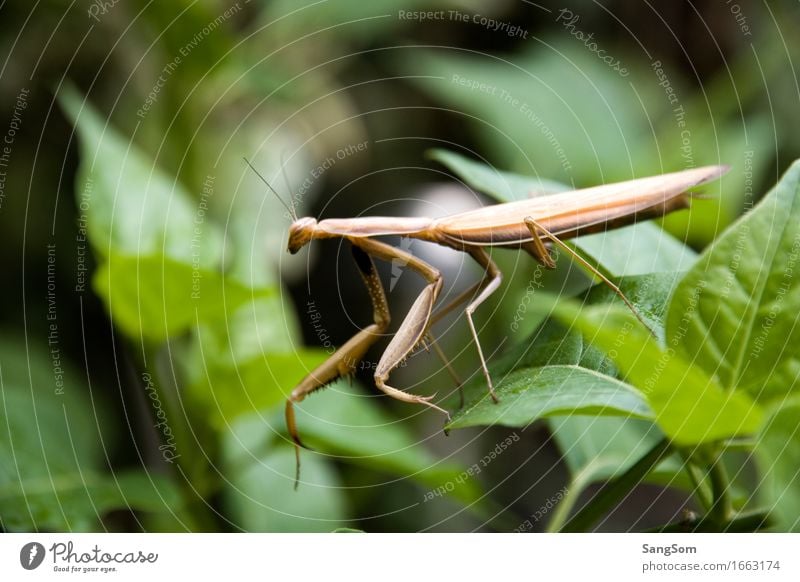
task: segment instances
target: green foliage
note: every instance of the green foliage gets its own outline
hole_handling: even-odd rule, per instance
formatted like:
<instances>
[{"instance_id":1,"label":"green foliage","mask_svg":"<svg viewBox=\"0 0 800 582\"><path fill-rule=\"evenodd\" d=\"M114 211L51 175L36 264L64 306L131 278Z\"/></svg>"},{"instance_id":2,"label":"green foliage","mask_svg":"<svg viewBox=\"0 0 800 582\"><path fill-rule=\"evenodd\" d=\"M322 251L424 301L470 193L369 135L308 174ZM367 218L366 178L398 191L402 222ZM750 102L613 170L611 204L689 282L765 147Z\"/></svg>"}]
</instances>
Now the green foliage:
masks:
<instances>
[{"instance_id":1,"label":"green foliage","mask_svg":"<svg viewBox=\"0 0 800 582\"><path fill-rule=\"evenodd\" d=\"M236 527L246 531L275 532L327 532L347 524L347 503L340 478L329 462L314 455L303 455L302 491L295 491L293 485L295 470L295 454L291 447L281 443L259 418L238 419L224 439L222 455L225 463L225 474L230 485L223 490L224 502Z\"/></svg>"},{"instance_id":2,"label":"green foliage","mask_svg":"<svg viewBox=\"0 0 800 582\"><path fill-rule=\"evenodd\" d=\"M24 282L20 333L7 332L0 346L0 530L84 531L142 527L148 530L346 531L385 523L418 530L422 513L437 527L505 527L522 521L494 503L520 499L525 451L516 449L495 466L502 487L483 490L493 475L463 476L493 425L524 428L533 423L550 431L569 474L564 496L549 516L551 530L587 529L640 482L681 489L705 530L800 529L798 382L798 163L754 209L768 170L798 154L796 81L786 57L798 44L780 30L792 12L776 3L751 31L721 43L725 59L694 59L705 49L659 40L642 52L640 23L614 18L593 3L580 3L580 24L598 44L588 45L546 11L524 9L509 0L278 0L270 2L155 2L141 8L120 3L99 19L63 14L61 2L36 3L37 20L11 7L9 87L31 85L26 56L38 55L33 69L86 84L97 111L69 83L52 87L74 131L71 137L45 98L29 100L23 126L43 118L41 148L31 152L14 110L16 141L0 215L7 257L23 256L7 279ZM316 451L302 451L302 484L294 492L294 452L285 432L283 404L288 391L330 353L303 345L298 314L283 281L298 291L322 244L286 260L286 210L240 159L245 155L297 211L370 213L422 186L419 144L462 144L457 153L437 149L429 155L468 186L501 202L715 163L730 164L731 171L693 200L692 210L567 242L630 296L652 336L606 286L598 285L558 246L556 270L545 273L523 253L494 252L506 285L476 315L501 403L491 403L467 333L453 333L474 375L464 387L467 406L453 410L451 439L440 438L441 418L421 407L398 405L377 391L338 382L296 406L301 435ZM39 259L56 242L59 298L59 341L49 344L41 306ZM91 295L69 296L74 246L92 278ZM165 414L179 454L172 465L157 459L156 448L169 437L152 424ZM73 155L60 159L68 139L80 153L72 209L62 196L63 178L73 171ZM406 371L429 394L446 388L424 374L422 357ZM38 35L15 35L33 21L56 24L43 52ZM522 39L474 22L472 14L525 28ZM96 357L97 331L113 334L113 357ZM418 10L460 11L439 21L401 14ZM618 57L624 71L605 64L592 45ZM365 154L339 156L345 148L364 143ZM426 495L448 499L441 506L416 502ZM607 481L600 495L589 495L589 485ZM27 209L24 222L12 212L18 203ZM465 463L442 460L446 449ZM76 28L92 27L90 43ZM614 37L621 24L633 34ZM98 298L109 318L98 315Z\"/></svg>"},{"instance_id":3,"label":"green foliage","mask_svg":"<svg viewBox=\"0 0 800 582\"><path fill-rule=\"evenodd\" d=\"M166 476L137 471L115 474L107 472L105 451L114 445L114 429L106 424L109 416L102 397L89 392L78 371L65 363L56 344L55 361L49 353L24 348L22 337L0 342L0 379L3 388L0 403L0 425L7 438L0 439L0 527L13 531L97 531L101 519L109 510L130 510L160 512L179 507L177 489Z\"/></svg>"},{"instance_id":4,"label":"green foliage","mask_svg":"<svg viewBox=\"0 0 800 582\"><path fill-rule=\"evenodd\" d=\"M197 268L161 255L137 255L127 256L111 253L95 273L93 284L95 291L111 308L115 324L128 335L158 342L180 334L195 326L198 321L213 321L223 325L228 315L244 304L258 297L269 297L272 291L267 288L249 288L230 277L208 269Z\"/></svg>"},{"instance_id":5,"label":"green foliage","mask_svg":"<svg viewBox=\"0 0 800 582\"><path fill-rule=\"evenodd\" d=\"M615 306L584 307L565 303L555 309L563 321L576 327L593 343L605 351L631 383L637 386L655 412L657 425L676 443L686 445L710 442L743 434L752 434L757 431L761 421L759 409L744 393L727 391L698 366L661 346L626 308Z\"/></svg>"},{"instance_id":6,"label":"green foliage","mask_svg":"<svg viewBox=\"0 0 800 582\"><path fill-rule=\"evenodd\" d=\"M290 444L284 435L282 409L267 418L239 417L225 441L223 453L233 489L225 492L238 526L248 530L263 531L328 531L347 523L348 518L341 480L325 458L335 454L341 461L392 476L392 481L409 479L428 489L455 482L462 470L461 465L439 461L424 450L400 423L384 412L363 392L338 381L323 393L307 400L298 411L297 420L305 441L313 448L324 452L302 451L302 470L298 493L292 489L296 461ZM468 479L449 491L450 498L467 504L471 510L481 516L487 515L481 497L480 486Z\"/></svg>"},{"instance_id":7,"label":"green foliage","mask_svg":"<svg viewBox=\"0 0 800 582\"><path fill-rule=\"evenodd\" d=\"M554 322L547 322L535 334L531 341L516 346L490 367L490 373L495 379L495 387L500 403L494 404L488 396L485 380L482 376L473 380L465 389L470 402L455 413L449 427L458 428L469 426L499 424L518 427L526 426L538 418L565 414L610 415L651 419L652 412L640 393L612 376L597 370L603 367L603 362L586 353L580 333L571 332Z\"/></svg>"},{"instance_id":8,"label":"green foliage","mask_svg":"<svg viewBox=\"0 0 800 582\"><path fill-rule=\"evenodd\" d=\"M781 405L797 386L797 356L793 341L798 310L795 271L798 224L800 163L796 163L758 206L731 227L695 261L689 272L620 278L618 285L648 324L649 330L608 289L594 288L580 301L537 298L537 303L567 327L561 329L549 318L525 344L517 345L489 367L502 402L493 406L485 395L474 396L478 381L467 386L473 402L455 414L452 427L499 423L522 427L540 418L561 414L571 418L550 421L572 471L572 485L580 491L592 480L624 474L637 458L630 445L652 443L663 433L679 451L684 446L702 452L677 465L674 458L646 470L646 479L688 488L697 481L698 464L720 478L714 467L721 442L738 437L757 437L755 449L765 480L759 489L769 508L784 516L794 515L798 497L793 469L797 428L795 402ZM458 172L491 193L498 190L498 182L470 168ZM721 493L718 481L710 492L747 500L740 483L726 483ZM565 523L576 496L571 494L552 520L556 528ZM723 528L737 518L713 508L714 527ZM699 497L709 490L701 483L691 488ZM797 528L795 521L780 517L783 528ZM602 442L609 452L591 449L594 442ZM460 159L448 159L452 168L461 168ZM724 464L731 464L734 458L725 453ZM591 345L602 352L584 352ZM592 416L591 422L572 419ZM614 415L628 417L621 424ZM628 476L616 483L628 483Z\"/></svg>"},{"instance_id":9,"label":"green foliage","mask_svg":"<svg viewBox=\"0 0 800 582\"><path fill-rule=\"evenodd\" d=\"M509 59L491 55L478 55L457 51L447 53L419 50L415 57L414 75L426 74L415 80L422 88L457 110L465 112L460 118L472 126L488 152L518 173L546 176L567 183L577 182L592 183L630 178L628 173L633 155L656 155L655 144L647 142L640 126L641 106L639 99L655 101L653 84L642 88L639 98L627 80L608 71L605 65L581 47L564 47L562 53L538 50L538 46L528 45L528 50ZM483 83L486 90L470 88ZM402 69L408 70L407 60Z\"/></svg>"},{"instance_id":10,"label":"green foliage","mask_svg":"<svg viewBox=\"0 0 800 582\"><path fill-rule=\"evenodd\" d=\"M709 374L716 376L722 387L747 391L759 401L783 398L797 390L800 356L795 347L800 344L800 327L796 324L800 309L800 280L797 276L800 251L800 163L796 161L766 198L710 246L676 289L667 318L667 343L684 357L693 360Z\"/></svg>"},{"instance_id":11,"label":"green foliage","mask_svg":"<svg viewBox=\"0 0 800 582\"><path fill-rule=\"evenodd\" d=\"M762 503L767 506L778 523L778 531L800 531L800 481L798 481L798 467L800 467L800 429L797 422L800 417L800 403L795 398L779 406L765 423L756 445L755 450L762 479L758 487Z\"/></svg>"},{"instance_id":12,"label":"green foliage","mask_svg":"<svg viewBox=\"0 0 800 582\"><path fill-rule=\"evenodd\" d=\"M454 152L442 149L433 149L426 153L430 159L440 162L460 178L467 185L491 196L499 202L509 202L527 199L531 197L550 194L570 190L567 185L537 177L532 177L500 170L489 165L485 159L482 163L470 159Z\"/></svg>"},{"instance_id":13,"label":"green foliage","mask_svg":"<svg viewBox=\"0 0 800 582\"><path fill-rule=\"evenodd\" d=\"M382 412L373 400L361 392L347 387L343 382L334 383L324 394L307 399L297 416L297 422L312 447L335 453L353 463L358 463L401 478L409 478L426 487L435 488L455 479L464 468L457 463L437 460L418 444L419 439L410 434L392 417ZM452 498L473 505L481 498L481 489L475 481L469 480L457 486L451 494ZM472 509L480 512L481 506L471 505ZM346 425L346 432L340 429Z\"/></svg>"},{"instance_id":14,"label":"green foliage","mask_svg":"<svg viewBox=\"0 0 800 582\"><path fill-rule=\"evenodd\" d=\"M616 415L652 419L652 411L638 392L627 385L612 378L576 365L554 365L535 369L518 369L506 376L495 390L501 404L496 406L486 398L458 412L449 428L459 428L467 426L496 424L521 427L526 426L534 419L563 414ZM461 415L467 419L460 421Z\"/></svg>"},{"instance_id":15,"label":"green foliage","mask_svg":"<svg viewBox=\"0 0 800 582\"><path fill-rule=\"evenodd\" d=\"M164 256L196 268L216 268L220 264L223 248L223 238L218 228L206 222L206 207L198 202L175 180L162 173L153 162L131 142L117 133L72 87L66 86L59 95L60 102L74 123L80 140L82 161L76 182L76 203L85 210L88 239L99 257L107 257L114 252L124 255L145 255Z\"/></svg>"}]
</instances>

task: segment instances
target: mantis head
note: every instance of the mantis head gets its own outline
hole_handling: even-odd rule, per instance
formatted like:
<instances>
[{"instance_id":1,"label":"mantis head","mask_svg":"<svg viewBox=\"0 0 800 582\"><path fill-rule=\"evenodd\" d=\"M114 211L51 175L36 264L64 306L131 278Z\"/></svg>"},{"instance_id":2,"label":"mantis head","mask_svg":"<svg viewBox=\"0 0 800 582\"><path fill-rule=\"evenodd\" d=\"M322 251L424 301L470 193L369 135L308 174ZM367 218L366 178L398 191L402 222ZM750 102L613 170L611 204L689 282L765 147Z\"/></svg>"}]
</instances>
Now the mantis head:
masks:
<instances>
[{"instance_id":1,"label":"mantis head","mask_svg":"<svg viewBox=\"0 0 800 582\"><path fill-rule=\"evenodd\" d=\"M288 250L291 254L295 254L313 238L317 225L317 219L310 217L302 217L294 221L289 228Z\"/></svg>"}]
</instances>

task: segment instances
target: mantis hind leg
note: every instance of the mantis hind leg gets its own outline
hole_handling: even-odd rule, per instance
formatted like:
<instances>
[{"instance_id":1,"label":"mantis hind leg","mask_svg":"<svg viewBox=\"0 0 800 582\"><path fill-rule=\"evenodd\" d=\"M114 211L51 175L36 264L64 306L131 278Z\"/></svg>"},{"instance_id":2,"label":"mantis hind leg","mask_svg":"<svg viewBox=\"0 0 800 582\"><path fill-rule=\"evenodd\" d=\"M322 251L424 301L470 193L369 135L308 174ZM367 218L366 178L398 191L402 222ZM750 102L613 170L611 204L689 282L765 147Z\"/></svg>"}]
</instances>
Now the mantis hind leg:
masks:
<instances>
[{"instance_id":1,"label":"mantis hind leg","mask_svg":"<svg viewBox=\"0 0 800 582\"><path fill-rule=\"evenodd\" d=\"M542 262L546 267L551 268L555 266L552 258L544 245L541 236L544 236L564 250L569 254L582 266L605 283L626 305L636 317L652 335L656 335L635 307L616 284L610 281L606 276L574 250L543 226L530 217L526 217L524 221L533 238L534 256Z\"/></svg>"}]
</instances>

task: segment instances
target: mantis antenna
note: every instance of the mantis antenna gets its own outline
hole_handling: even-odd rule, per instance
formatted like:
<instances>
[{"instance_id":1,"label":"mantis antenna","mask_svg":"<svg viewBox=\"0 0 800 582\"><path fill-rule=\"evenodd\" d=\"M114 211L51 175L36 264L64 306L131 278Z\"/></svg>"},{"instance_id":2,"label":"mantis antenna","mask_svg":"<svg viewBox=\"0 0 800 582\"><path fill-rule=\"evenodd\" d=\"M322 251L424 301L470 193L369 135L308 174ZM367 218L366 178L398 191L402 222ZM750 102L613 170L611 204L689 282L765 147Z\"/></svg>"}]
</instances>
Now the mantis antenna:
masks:
<instances>
[{"instance_id":1,"label":"mantis antenna","mask_svg":"<svg viewBox=\"0 0 800 582\"><path fill-rule=\"evenodd\" d=\"M287 190L290 194L294 191L290 183L287 170L286 171L285 153L285 149L281 151L281 168L283 177ZM294 203L292 200L292 206L294 209Z\"/></svg>"},{"instance_id":2,"label":"mantis antenna","mask_svg":"<svg viewBox=\"0 0 800 582\"><path fill-rule=\"evenodd\" d=\"M294 221L298 220L295 212L294 207L286 203L280 196L277 192L271 185L262 175L249 161L245 156L243 158L245 162L274 194L277 198L287 210Z\"/></svg>"}]
</instances>

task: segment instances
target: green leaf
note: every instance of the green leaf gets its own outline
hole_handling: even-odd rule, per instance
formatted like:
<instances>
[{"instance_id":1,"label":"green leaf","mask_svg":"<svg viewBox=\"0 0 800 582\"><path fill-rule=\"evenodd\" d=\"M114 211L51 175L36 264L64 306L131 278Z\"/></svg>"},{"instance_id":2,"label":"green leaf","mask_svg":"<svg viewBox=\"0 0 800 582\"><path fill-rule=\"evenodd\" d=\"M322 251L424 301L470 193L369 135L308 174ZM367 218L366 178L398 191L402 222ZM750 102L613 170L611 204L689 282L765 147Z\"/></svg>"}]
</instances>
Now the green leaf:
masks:
<instances>
[{"instance_id":1,"label":"green leaf","mask_svg":"<svg viewBox=\"0 0 800 582\"><path fill-rule=\"evenodd\" d=\"M218 364L212 359L202 365L200 377L190 385L190 392L206 405L211 414L211 418L218 426L225 426L241 415L265 410L286 399L288 394L304 377L329 356L322 350L299 348L292 352L266 352L254 358L239 362L233 367Z\"/></svg>"},{"instance_id":2,"label":"green leaf","mask_svg":"<svg viewBox=\"0 0 800 582\"><path fill-rule=\"evenodd\" d=\"M181 333L200 323L215 320L224 321L227 314L256 297L267 297L271 291L265 288L255 290L244 286L234 279L210 270L176 261L162 255L134 256L120 255L112 252L96 271L94 279L94 289L107 305L115 324L129 336L154 341L161 341Z\"/></svg>"},{"instance_id":3,"label":"green leaf","mask_svg":"<svg viewBox=\"0 0 800 582\"><path fill-rule=\"evenodd\" d=\"M785 403L780 407L767 419L756 444L755 451L758 466L762 475L757 492L778 524L779 531L800 531L800 427L798 420L800 416L800 403L796 399Z\"/></svg>"},{"instance_id":4,"label":"green leaf","mask_svg":"<svg viewBox=\"0 0 800 582\"><path fill-rule=\"evenodd\" d=\"M558 50L541 50L541 42L527 45L527 51L507 59L488 54L479 55L421 49L398 62L398 68L412 76L411 80L437 99L458 112L453 114L455 119L471 128L487 151L512 170L545 176L567 183L590 184L631 178L632 159L647 156L658 160L658 151L646 118L642 113L642 103L660 103L654 97L660 89L647 78L622 77L577 42L557 42Z\"/></svg>"},{"instance_id":5,"label":"green leaf","mask_svg":"<svg viewBox=\"0 0 800 582\"><path fill-rule=\"evenodd\" d=\"M295 463L294 451L288 446L275 445L267 428L266 435L272 446L264 448L265 426L256 416L237 421L224 439L223 456L228 486L223 491L223 501L234 524L245 531L266 532L327 532L347 525L345 496L338 477L331 463L312 455L303 456L302 490L296 491L293 486Z\"/></svg>"},{"instance_id":6,"label":"green leaf","mask_svg":"<svg viewBox=\"0 0 800 582\"><path fill-rule=\"evenodd\" d=\"M495 404L487 397L457 412L448 428L461 428L469 426L498 424L515 427L523 427L540 418L564 414L584 414L596 416L612 415L648 419L653 418L653 413L640 393L626 384L603 374L574 365L517 369L502 380L495 388L500 402Z\"/></svg>"},{"instance_id":7,"label":"green leaf","mask_svg":"<svg viewBox=\"0 0 800 582\"><path fill-rule=\"evenodd\" d=\"M426 155L431 159L439 162L445 166L472 188L491 196L501 203L528 199L535 196L544 195L570 190L570 186L553 181L537 177L531 177L499 170L486 163L477 162L451 151L440 149L428 150Z\"/></svg>"},{"instance_id":8,"label":"green leaf","mask_svg":"<svg viewBox=\"0 0 800 582\"><path fill-rule=\"evenodd\" d=\"M679 285L671 302L667 319L668 346L689 361L693 361L724 388L745 390L759 400L781 397L797 389L800 370L800 353L795 347L800 344L800 284L797 276L800 233L800 162L795 162L778 184L758 205L730 228L701 255L700 259Z\"/></svg>"},{"instance_id":9,"label":"green leaf","mask_svg":"<svg viewBox=\"0 0 800 582\"><path fill-rule=\"evenodd\" d=\"M688 270L697 260L697 255L692 249L676 239L651 220L597 234L581 236L569 242L584 254L594 259L593 263L607 276L625 276L644 275L650 273L674 273Z\"/></svg>"},{"instance_id":10,"label":"green leaf","mask_svg":"<svg viewBox=\"0 0 800 582\"><path fill-rule=\"evenodd\" d=\"M564 323L577 328L592 343L605 351L623 373L625 378L645 394L650 405L656 414L656 422L663 431L678 444L691 445L756 432L761 422L761 410L743 393L726 391L700 367L683 358L673 350L663 349L629 310L612 305L583 307L573 301L564 301L557 306L555 313Z\"/></svg>"},{"instance_id":11,"label":"green leaf","mask_svg":"<svg viewBox=\"0 0 800 582\"><path fill-rule=\"evenodd\" d=\"M181 506L180 494L173 482L163 475L131 472L114 476L90 471L84 471L77 473L64 473L0 485L0 525L5 529L19 531L96 531L100 520L110 511L123 509L132 511L171 512L177 511Z\"/></svg>"},{"instance_id":12,"label":"green leaf","mask_svg":"<svg viewBox=\"0 0 800 582\"><path fill-rule=\"evenodd\" d=\"M65 86L59 95L59 101L77 129L81 147L81 162L76 183L76 197L81 216L81 222L96 253L103 258L114 253L130 255L165 255L179 262L203 268L213 268L219 265L223 249L223 238L218 228L206 220L209 192L198 193L197 201L178 183L159 170L151 159L110 126L73 87Z\"/></svg>"},{"instance_id":13,"label":"green leaf","mask_svg":"<svg viewBox=\"0 0 800 582\"><path fill-rule=\"evenodd\" d=\"M613 279L627 298L633 303L639 314L660 340L664 337L664 319L668 301L681 277L681 273L673 272L659 272L648 275L635 276ZM585 295L584 305L605 305L612 304L622 308L624 304L616 293L604 283L593 286ZM606 364L612 363L608 360Z\"/></svg>"},{"instance_id":14,"label":"green leaf","mask_svg":"<svg viewBox=\"0 0 800 582\"><path fill-rule=\"evenodd\" d=\"M501 424L509 426L524 426L540 418L568 414L608 415L647 419L654 419L653 413L641 392L617 378L617 370L601 352L585 344L578 330L572 331L552 319L541 326L529 341L513 347L489 366L500 402L495 405L488 396L485 381L480 375L464 386L468 405L454 413L451 428L479 425ZM619 279L619 286L656 330L660 327L660 311L674 284L674 274L663 274ZM586 294L585 301L594 305L621 301L605 284L594 287ZM539 309L548 309L548 296L540 296L535 299Z\"/></svg>"},{"instance_id":15,"label":"green leaf","mask_svg":"<svg viewBox=\"0 0 800 582\"><path fill-rule=\"evenodd\" d=\"M183 368L187 371L188 393L204 404L210 415L210 420L216 424L230 423L239 415L267 409L284 400L289 391L306 375L329 356L324 350L303 348L295 338L299 336L292 308L284 308L280 296L272 295L243 304L223 320L202 322L183 355Z\"/></svg>"},{"instance_id":16,"label":"green leaf","mask_svg":"<svg viewBox=\"0 0 800 582\"><path fill-rule=\"evenodd\" d=\"M89 392L78 371L66 362L57 341L46 350L18 338L14 341L0 340L0 432L5 436L0 439L0 529L20 531L95 531L104 514L113 509L138 509L156 511L177 507L179 503L176 489L165 478L141 473L125 473L115 476L105 473L106 456L113 448L112 428L106 421L109 416L101 397Z\"/></svg>"},{"instance_id":17,"label":"green leaf","mask_svg":"<svg viewBox=\"0 0 800 582\"><path fill-rule=\"evenodd\" d=\"M550 419L549 424L572 476L573 487L578 486L581 491L586 485L599 480L608 479L619 473L623 472L632 465L664 436L651 422L635 419L627 419L608 417L571 416Z\"/></svg>"}]
</instances>

